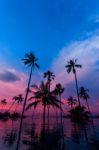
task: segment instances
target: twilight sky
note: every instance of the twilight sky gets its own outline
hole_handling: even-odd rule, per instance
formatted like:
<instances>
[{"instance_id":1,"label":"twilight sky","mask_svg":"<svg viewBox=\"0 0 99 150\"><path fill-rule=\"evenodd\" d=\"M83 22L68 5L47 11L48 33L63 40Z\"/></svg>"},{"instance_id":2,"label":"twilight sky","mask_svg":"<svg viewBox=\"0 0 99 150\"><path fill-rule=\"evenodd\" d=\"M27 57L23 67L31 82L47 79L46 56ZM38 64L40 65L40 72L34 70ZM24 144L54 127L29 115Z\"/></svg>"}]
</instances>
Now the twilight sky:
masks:
<instances>
[{"instance_id":1,"label":"twilight sky","mask_svg":"<svg viewBox=\"0 0 99 150\"><path fill-rule=\"evenodd\" d=\"M26 86L27 76L29 70L23 65L21 60L26 52L33 51L38 58L38 62L40 65L40 71L34 71L33 82L38 83L42 78L42 73L49 69L53 71L56 76L55 82L61 82L65 86L65 90L64 97L68 97L70 95L75 96L75 83L73 74L68 75L64 67L67 61L71 58L78 58L78 62L82 64L83 68L77 71L79 86L84 86L90 90L91 100L91 105L95 105L97 110L99 106L99 72L99 0L37 0L0 0L0 98L7 98L12 97L17 94L24 92Z\"/></svg>"}]
</instances>

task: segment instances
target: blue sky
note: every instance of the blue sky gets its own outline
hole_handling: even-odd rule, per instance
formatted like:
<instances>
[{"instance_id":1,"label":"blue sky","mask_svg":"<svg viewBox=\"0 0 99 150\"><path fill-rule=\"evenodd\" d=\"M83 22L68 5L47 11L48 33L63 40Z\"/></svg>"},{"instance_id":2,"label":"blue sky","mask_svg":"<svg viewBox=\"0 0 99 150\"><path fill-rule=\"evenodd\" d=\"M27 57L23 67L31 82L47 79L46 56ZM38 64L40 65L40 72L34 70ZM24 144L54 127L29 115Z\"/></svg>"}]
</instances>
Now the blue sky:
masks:
<instances>
[{"instance_id":1,"label":"blue sky","mask_svg":"<svg viewBox=\"0 0 99 150\"><path fill-rule=\"evenodd\" d=\"M39 59L40 64L42 69L46 69L46 67L50 67L50 65L52 61L63 47L73 41L81 38L84 32L91 32L97 28L97 24L93 24L93 19L95 16L99 14L99 1L97 0L68 0L33 0L8 0L1 0L0 3L0 41L1 51L3 51L3 49L8 49L13 57L12 61L19 58L23 56L25 52L33 50L35 52ZM46 63L43 62L45 61Z\"/></svg>"},{"instance_id":2,"label":"blue sky","mask_svg":"<svg viewBox=\"0 0 99 150\"><path fill-rule=\"evenodd\" d=\"M74 81L72 77L65 74L64 69L65 62L70 58L78 58L79 62L85 67L82 71L78 73L78 77L80 84L84 83L87 87L91 89L92 93L92 98L98 99L99 94L98 93L99 84L98 79L99 71L98 73L99 62L98 64L99 48L99 43L98 45L99 37L99 0L38 0L0 0L0 62L0 80L7 75L8 78L11 74L12 79L19 79L19 75L20 73L21 87L25 86L25 80L27 79L26 75L26 71L25 67L21 64L21 58L23 58L25 53L29 51L33 51L39 59L38 61L41 67L41 69L37 76L37 79L41 77L42 72L50 69L57 74L56 81L58 82L62 82L64 86L68 85L67 88L67 94L71 90L72 92L74 85ZM4 91L5 87L11 89L9 93L15 93L19 88L19 84L17 80L16 86L14 91L12 87L13 82L3 78L3 81L0 81L0 84L2 87L0 94L4 96ZM66 75L67 81L64 81L64 79ZM8 83L3 83L4 81L8 81ZM92 67L88 67L90 63ZM17 91L20 92L21 90Z\"/></svg>"}]
</instances>

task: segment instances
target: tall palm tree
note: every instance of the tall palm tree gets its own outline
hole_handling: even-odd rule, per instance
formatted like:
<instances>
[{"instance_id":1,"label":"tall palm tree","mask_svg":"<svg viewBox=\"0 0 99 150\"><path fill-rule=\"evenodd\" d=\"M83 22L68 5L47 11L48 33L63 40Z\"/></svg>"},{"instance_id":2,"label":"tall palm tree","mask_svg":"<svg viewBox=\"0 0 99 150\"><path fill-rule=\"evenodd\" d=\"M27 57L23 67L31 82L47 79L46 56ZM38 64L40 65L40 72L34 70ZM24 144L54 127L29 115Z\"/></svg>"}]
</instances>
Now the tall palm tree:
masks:
<instances>
[{"instance_id":1,"label":"tall palm tree","mask_svg":"<svg viewBox=\"0 0 99 150\"><path fill-rule=\"evenodd\" d=\"M64 91L64 87L61 87L63 86L59 83L57 84L56 85L55 90L53 92L59 97L60 103L60 108L62 108L61 103L62 105L61 100L61 96ZM62 110L61 112L61 120L62 118Z\"/></svg>"},{"instance_id":2,"label":"tall palm tree","mask_svg":"<svg viewBox=\"0 0 99 150\"><path fill-rule=\"evenodd\" d=\"M43 120L44 122L42 123L45 123L45 116L46 110L46 106L51 105L51 106L60 108L60 101L54 96L52 92L49 92L49 87L47 83L46 84L42 81L40 85L41 86L36 87L36 91L33 91L33 96L28 99L31 100L33 99L34 101L29 104L26 109L28 109L32 107L32 106L36 108L38 105L39 104L41 103L43 106Z\"/></svg>"},{"instance_id":3,"label":"tall palm tree","mask_svg":"<svg viewBox=\"0 0 99 150\"><path fill-rule=\"evenodd\" d=\"M51 81L54 80L55 76L53 73L53 71L52 73L49 69L48 71L44 73L44 78L47 78L47 82L48 86L49 90L48 88L49 92L50 92ZM50 109L50 105L48 105L48 122L49 122L49 115L50 111L49 113ZM48 124L49 124L49 123L48 123Z\"/></svg>"},{"instance_id":4,"label":"tall palm tree","mask_svg":"<svg viewBox=\"0 0 99 150\"><path fill-rule=\"evenodd\" d=\"M49 84L49 92L50 90L50 85L52 80L54 80L55 76L53 73L54 72L52 72L48 70L48 71L44 73L44 78L47 78L48 86Z\"/></svg>"},{"instance_id":5,"label":"tall palm tree","mask_svg":"<svg viewBox=\"0 0 99 150\"><path fill-rule=\"evenodd\" d=\"M76 88L78 100L79 106L81 105L80 102L79 94L78 89L78 83L77 79L76 68L80 68L83 67L79 64L77 64L77 59L71 59L65 67L66 67L68 73L74 72L73 73L75 77L76 87Z\"/></svg>"},{"instance_id":6,"label":"tall palm tree","mask_svg":"<svg viewBox=\"0 0 99 150\"><path fill-rule=\"evenodd\" d=\"M2 101L0 102L2 106L2 111L3 109L3 108L7 103L6 99L2 99L4 100L0 100Z\"/></svg>"},{"instance_id":7,"label":"tall palm tree","mask_svg":"<svg viewBox=\"0 0 99 150\"><path fill-rule=\"evenodd\" d=\"M16 107L15 108L15 112L16 112L18 105L22 103L24 100L23 96L21 95L23 94L19 94L19 95L13 97L14 100L17 101Z\"/></svg>"},{"instance_id":8,"label":"tall palm tree","mask_svg":"<svg viewBox=\"0 0 99 150\"><path fill-rule=\"evenodd\" d=\"M29 92L30 84L33 70L34 69L36 68L39 69L39 65L37 64L37 60L39 60L35 57L34 53L30 52L31 53L25 54L25 58L23 59L22 59L24 64L29 67L30 67L30 73L27 87L25 98L23 106L21 118L19 130L19 134L17 142L16 150L20 149L19 148L21 135L22 125L24 113L27 100Z\"/></svg>"},{"instance_id":9,"label":"tall palm tree","mask_svg":"<svg viewBox=\"0 0 99 150\"><path fill-rule=\"evenodd\" d=\"M80 98L84 99L86 102L89 113L90 111L88 100L90 98L89 93L88 95L89 90L84 88L85 87L80 87L79 92L79 94Z\"/></svg>"},{"instance_id":10,"label":"tall palm tree","mask_svg":"<svg viewBox=\"0 0 99 150\"><path fill-rule=\"evenodd\" d=\"M76 105L77 100L75 99L71 96L67 99L67 104L72 107L70 108L73 109L73 106Z\"/></svg>"}]
</instances>

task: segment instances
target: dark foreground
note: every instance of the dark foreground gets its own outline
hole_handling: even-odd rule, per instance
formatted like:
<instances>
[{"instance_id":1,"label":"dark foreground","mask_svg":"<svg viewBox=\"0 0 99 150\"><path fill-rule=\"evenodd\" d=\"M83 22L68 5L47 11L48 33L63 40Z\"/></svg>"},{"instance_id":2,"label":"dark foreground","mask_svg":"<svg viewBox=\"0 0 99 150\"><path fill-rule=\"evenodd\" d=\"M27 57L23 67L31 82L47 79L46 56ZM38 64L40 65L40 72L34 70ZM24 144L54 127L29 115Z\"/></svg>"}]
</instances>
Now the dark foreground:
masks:
<instances>
[{"instance_id":1,"label":"dark foreground","mask_svg":"<svg viewBox=\"0 0 99 150\"><path fill-rule=\"evenodd\" d=\"M36 117L32 119L31 117L28 119L24 119L22 135L20 150L99 150L99 119L94 119L94 126L93 123L90 123L86 125L78 125L73 123L68 119L63 119L63 123L61 123L60 118L56 119L57 118L50 118L50 120L46 120L46 122L47 123L43 124L42 118ZM9 121L0 121L0 150L6 150L10 149L11 150L15 150L16 146L17 137L18 131L19 123L18 119L17 121L7 120Z\"/></svg>"}]
</instances>

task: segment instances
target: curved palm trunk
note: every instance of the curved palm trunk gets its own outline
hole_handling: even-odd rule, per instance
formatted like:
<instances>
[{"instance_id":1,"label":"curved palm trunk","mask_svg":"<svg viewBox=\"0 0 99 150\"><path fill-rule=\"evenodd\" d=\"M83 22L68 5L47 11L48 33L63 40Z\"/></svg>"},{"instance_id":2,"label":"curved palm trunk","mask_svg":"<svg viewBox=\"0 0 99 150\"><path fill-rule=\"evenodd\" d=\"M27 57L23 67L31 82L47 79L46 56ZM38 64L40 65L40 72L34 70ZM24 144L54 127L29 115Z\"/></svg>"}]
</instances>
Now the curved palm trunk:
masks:
<instances>
[{"instance_id":1,"label":"curved palm trunk","mask_svg":"<svg viewBox=\"0 0 99 150\"><path fill-rule=\"evenodd\" d=\"M33 65L32 64L29 78L28 85L26 93L24 102L23 106L23 110L22 111L20 124L19 129L18 140L17 141L16 150L19 150L20 142L22 129L23 118L26 104L29 92L30 83L33 69Z\"/></svg>"},{"instance_id":2,"label":"curved palm trunk","mask_svg":"<svg viewBox=\"0 0 99 150\"><path fill-rule=\"evenodd\" d=\"M76 72L74 73L75 77L76 87L77 95L79 106L81 106L79 95L78 88L78 84L77 79Z\"/></svg>"},{"instance_id":3,"label":"curved palm trunk","mask_svg":"<svg viewBox=\"0 0 99 150\"><path fill-rule=\"evenodd\" d=\"M7 111L9 112L15 103L15 100L11 105Z\"/></svg>"}]
</instances>

